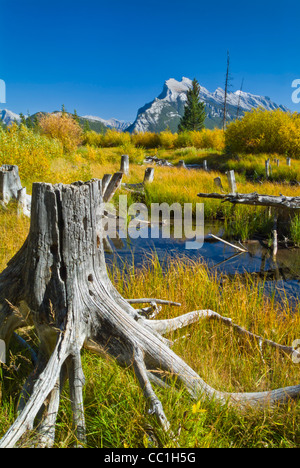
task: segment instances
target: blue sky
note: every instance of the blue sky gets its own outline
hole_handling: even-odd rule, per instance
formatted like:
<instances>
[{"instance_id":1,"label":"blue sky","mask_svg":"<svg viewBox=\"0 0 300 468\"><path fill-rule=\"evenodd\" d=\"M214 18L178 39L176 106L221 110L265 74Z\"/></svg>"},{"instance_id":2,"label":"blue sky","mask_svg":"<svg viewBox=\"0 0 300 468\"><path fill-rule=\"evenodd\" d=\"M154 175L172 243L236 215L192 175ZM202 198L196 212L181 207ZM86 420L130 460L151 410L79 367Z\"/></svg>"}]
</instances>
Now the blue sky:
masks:
<instances>
[{"instance_id":1,"label":"blue sky","mask_svg":"<svg viewBox=\"0 0 300 468\"><path fill-rule=\"evenodd\" d=\"M104 118L114 117L123 120L134 120L139 107L150 101L161 92L165 80L172 78L179 79L183 76L196 79L211 92L224 85L227 49L231 58L232 91L238 90L244 77L244 91L269 96L279 104L283 104L293 110L300 111L300 106L292 103L292 81L300 77L300 36L299 31L300 1L254 0L250 2L233 1L155 0L99 1L55 0L16 0L9 2L0 0L1 26L0 78L6 82L7 92L6 104L0 105L18 113L33 113L40 110L49 111L60 109L63 103L68 111L76 109L79 115L97 115Z\"/></svg>"}]
</instances>

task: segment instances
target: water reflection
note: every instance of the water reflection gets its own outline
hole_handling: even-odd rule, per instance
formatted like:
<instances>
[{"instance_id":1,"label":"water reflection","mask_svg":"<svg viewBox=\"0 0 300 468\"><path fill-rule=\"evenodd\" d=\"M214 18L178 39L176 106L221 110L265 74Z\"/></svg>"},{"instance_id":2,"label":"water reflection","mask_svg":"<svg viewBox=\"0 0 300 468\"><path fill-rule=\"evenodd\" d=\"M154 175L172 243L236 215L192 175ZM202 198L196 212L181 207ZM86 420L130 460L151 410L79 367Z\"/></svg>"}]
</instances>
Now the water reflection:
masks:
<instances>
[{"instance_id":1,"label":"water reflection","mask_svg":"<svg viewBox=\"0 0 300 468\"><path fill-rule=\"evenodd\" d=\"M266 294L275 296L275 300L281 301L288 300L291 307L298 307L300 292L300 249L279 249L276 261L273 260L271 252L258 241L249 242L245 245L249 253L241 253L229 246L210 237L210 233L222 237L222 224L205 225L204 240L203 248L192 250L185 250L186 239L163 238L162 236L154 239L150 238L150 226L148 238L126 239L118 239L110 240L110 253L106 253L107 265L117 264L123 268L125 263L130 266L134 263L135 268L145 265L149 258L149 254L155 253L163 266L165 262L171 258L177 259L181 257L190 258L195 261L205 261L209 268L227 276L251 274L261 280Z\"/></svg>"}]
</instances>

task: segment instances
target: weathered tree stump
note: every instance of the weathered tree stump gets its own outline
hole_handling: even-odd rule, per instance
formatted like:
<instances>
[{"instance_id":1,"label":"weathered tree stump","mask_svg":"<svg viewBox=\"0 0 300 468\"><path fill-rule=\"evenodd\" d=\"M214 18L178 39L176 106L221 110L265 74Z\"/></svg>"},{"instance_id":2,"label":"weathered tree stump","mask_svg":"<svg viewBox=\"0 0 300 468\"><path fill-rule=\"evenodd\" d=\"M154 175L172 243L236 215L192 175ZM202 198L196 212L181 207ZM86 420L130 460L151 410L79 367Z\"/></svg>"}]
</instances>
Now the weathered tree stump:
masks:
<instances>
[{"instance_id":1,"label":"weathered tree stump","mask_svg":"<svg viewBox=\"0 0 300 468\"><path fill-rule=\"evenodd\" d=\"M276 347L285 352L296 353L293 348L284 347L262 339L233 324L231 320L209 310L197 311L169 320L150 320L156 300L147 311L134 309L117 291L110 281L107 273L102 240L103 236L102 218L104 206L101 180L93 180L86 183L77 182L71 185L37 183L33 185L31 224L28 237L20 251L14 256L0 276L0 337L8 345L13 331L33 323L40 339L38 359L34 371L25 383L18 407L18 417L0 442L0 448L14 447L27 430L36 429L37 446L50 447L54 444L56 418L59 406L61 386L68 377L74 424L78 439L84 443L86 438L82 390L84 383L80 354L83 346L99 354L107 353L118 361L120 365L132 366L145 395L150 404L150 412L154 413L164 429L169 432L170 427L162 406L149 381L165 386L165 382L157 377L157 371L165 371L186 387L193 398L203 396L242 406L250 404L264 405L297 397L300 393L300 385L263 393L224 393L213 389L179 357L170 348L170 342L163 337L165 333L204 319L215 319L221 321L243 336ZM38 426L34 427L36 415L40 417Z\"/></svg>"},{"instance_id":2,"label":"weathered tree stump","mask_svg":"<svg viewBox=\"0 0 300 468\"><path fill-rule=\"evenodd\" d=\"M10 165L3 165L0 169L0 199L6 204L12 199L18 200L18 193L22 188L19 173L18 166Z\"/></svg>"},{"instance_id":3,"label":"weathered tree stump","mask_svg":"<svg viewBox=\"0 0 300 468\"><path fill-rule=\"evenodd\" d=\"M26 188L22 186L19 174L18 166L12 165L2 165L0 168L0 200L3 206L7 205L11 201L9 200L14 200L18 202L18 210L19 214L22 213L29 217L30 216L31 196L26 194Z\"/></svg>"}]
</instances>

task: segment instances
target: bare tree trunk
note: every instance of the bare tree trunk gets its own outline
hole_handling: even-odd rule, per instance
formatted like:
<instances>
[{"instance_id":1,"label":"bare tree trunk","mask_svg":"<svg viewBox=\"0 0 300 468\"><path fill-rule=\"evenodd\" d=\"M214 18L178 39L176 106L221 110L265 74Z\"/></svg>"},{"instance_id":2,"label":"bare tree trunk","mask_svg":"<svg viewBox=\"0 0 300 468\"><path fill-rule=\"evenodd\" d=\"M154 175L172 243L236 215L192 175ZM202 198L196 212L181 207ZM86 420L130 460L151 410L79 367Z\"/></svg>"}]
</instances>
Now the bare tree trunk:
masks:
<instances>
[{"instance_id":1,"label":"bare tree trunk","mask_svg":"<svg viewBox=\"0 0 300 468\"><path fill-rule=\"evenodd\" d=\"M230 78L229 74L229 70L230 60L229 52L227 50L227 65L225 83L225 92L224 96L223 115L223 129L225 132L226 126L226 119L227 105L227 101L229 82Z\"/></svg>"},{"instance_id":2,"label":"bare tree trunk","mask_svg":"<svg viewBox=\"0 0 300 468\"><path fill-rule=\"evenodd\" d=\"M241 329L212 311L196 311L172 320L151 320L134 308L119 294L110 281L107 273L103 247L102 213L104 208L101 180L93 180L86 183L76 183L69 185L33 184L33 190L30 232L25 243L0 276L0 337L8 344L13 331L29 323L34 324L41 343L36 367L24 386L18 410L18 417L0 442L0 448L14 447L25 432L34 428L35 419L42 409L43 413L37 429L37 446L50 447L54 444L56 416L58 412L61 388L68 377L74 425L79 441L86 442L82 389L85 382L81 366L80 352L83 346L95 352L106 353L115 358L120 365L132 366L153 412L166 432L171 430L167 418L150 382L157 371L164 371L178 378L179 382L185 385L193 398L204 396L242 406L255 404L264 405L298 397L300 386L290 387L269 392L255 393L223 393L212 388L180 358L170 348L170 342L162 336L169 331L186 326L201 319L217 318L242 333ZM109 181L107 197L113 192ZM165 384L156 376L155 383ZM282 350L292 353L294 349ZM118 175L115 183L121 182Z\"/></svg>"}]
</instances>

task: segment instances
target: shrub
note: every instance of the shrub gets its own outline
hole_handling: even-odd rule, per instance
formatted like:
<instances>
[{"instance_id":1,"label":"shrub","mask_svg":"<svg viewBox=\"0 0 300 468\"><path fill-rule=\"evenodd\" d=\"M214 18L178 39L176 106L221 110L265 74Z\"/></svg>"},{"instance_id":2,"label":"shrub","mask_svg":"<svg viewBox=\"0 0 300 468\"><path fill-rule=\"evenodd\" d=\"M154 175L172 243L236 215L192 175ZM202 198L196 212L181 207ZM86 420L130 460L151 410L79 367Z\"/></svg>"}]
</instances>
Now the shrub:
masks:
<instances>
[{"instance_id":1,"label":"shrub","mask_svg":"<svg viewBox=\"0 0 300 468\"><path fill-rule=\"evenodd\" d=\"M23 125L19 127L14 123L7 132L0 128L0 165L7 164L18 165L21 180L31 181L43 180L50 174L51 160L63 157L63 146L59 141L50 139L47 137L34 132Z\"/></svg>"},{"instance_id":2,"label":"shrub","mask_svg":"<svg viewBox=\"0 0 300 468\"><path fill-rule=\"evenodd\" d=\"M220 151L224 150L225 146L225 136L223 130L219 129L209 130L211 129L203 129L201 132L195 131L190 132L191 141L193 146L200 149L205 149L210 148L215 150Z\"/></svg>"},{"instance_id":3,"label":"shrub","mask_svg":"<svg viewBox=\"0 0 300 468\"><path fill-rule=\"evenodd\" d=\"M178 135L175 145L178 148L189 147L193 146L191 135L192 132L184 131L185 132L180 132Z\"/></svg>"},{"instance_id":4,"label":"shrub","mask_svg":"<svg viewBox=\"0 0 300 468\"><path fill-rule=\"evenodd\" d=\"M160 146L160 139L158 134L150 132L138 132L140 133L136 133L131 136L132 142L136 147L141 147L149 149L156 148Z\"/></svg>"},{"instance_id":5,"label":"shrub","mask_svg":"<svg viewBox=\"0 0 300 468\"><path fill-rule=\"evenodd\" d=\"M102 145L102 139L103 135L98 133L94 131L86 131L88 132L84 132L83 140L83 144L86 145L90 146L94 146L98 147Z\"/></svg>"},{"instance_id":6,"label":"shrub","mask_svg":"<svg viewBox=\"0 0 300 468\"><path fill-rule=\"evenodd\" d=\"M77 149L78 145L82 142L83 138L83 133L81 128L77 121L71 116L63 112L64 113L49 114L45 115L40 119L39 126L43 134L55 139L59 140L62 144L64 149L67 153L71 153Z\"/></svg>"},{"instance_id":7,"label":"shrub","mask_svg":"<svg viewBox=\"0 0 300 468\"><path fill-rule=\"evenodd\" d=\"M174 135L171 131L167 130L162 132L159 135L159 145L164 148L167 149L173 149L177 140L178 136L176 133Z\"/></svg>"},{"instance_id":8,"label":"shrub","mask_svg":"<svg viewBox=\"0 0 300 468\"><path fill-rule=\"evenodd\" d=\"M289 154L295 157L300 157L300 139L299 135L300 129L300 120L297 114L292 114L278 109L274 111L268 111L260 109L246 113L243 119L235 121L228 126L225 133L225 141L227 150L232 152L259 153L272 153Z\"/></svg>"},{"instance_id":9,"label":"shrub","mask_svg":"<svg viewBox=\"0 0 300 468\"><path fill-rule=\"evenodd\" d=\"M122 132L124 133L119 132L115 129L110 129L102 136L101 141L101 146L106 147L117 147L125 145L130 143L131 142L131 138L129 133L127 132Z\"/></svg>"}]
</instances>

